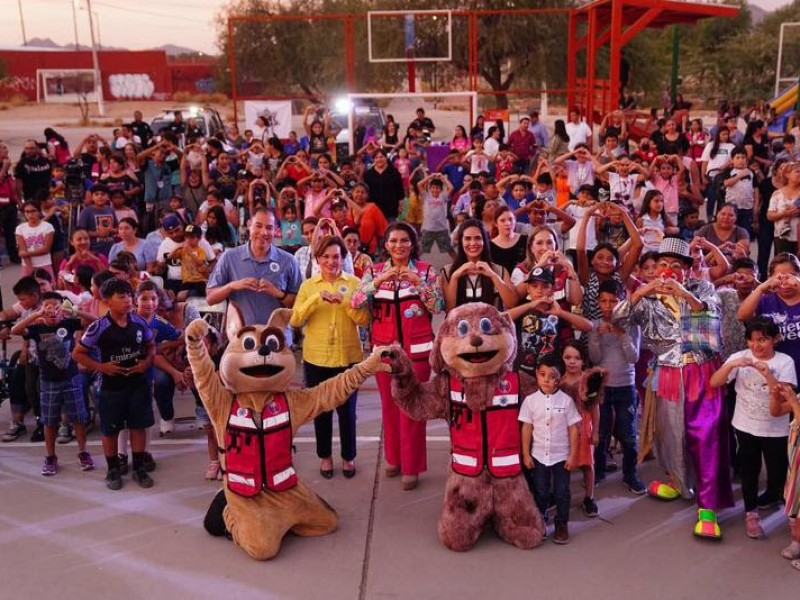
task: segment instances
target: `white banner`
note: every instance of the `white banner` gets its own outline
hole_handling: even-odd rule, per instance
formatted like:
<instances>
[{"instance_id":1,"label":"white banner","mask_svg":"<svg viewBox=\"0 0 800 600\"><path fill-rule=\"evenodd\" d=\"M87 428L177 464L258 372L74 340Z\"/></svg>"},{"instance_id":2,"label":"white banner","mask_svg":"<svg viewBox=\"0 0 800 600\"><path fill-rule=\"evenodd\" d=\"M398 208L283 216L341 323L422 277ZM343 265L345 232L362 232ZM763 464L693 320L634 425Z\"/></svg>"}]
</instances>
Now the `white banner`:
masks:
<instances>
[{"instance_id":1,"label":"white banner","mask_svg":"<svg viewBox=\"0 0 800 600\"><path fill-rule=\"evenodd\" d=\"M256 138L265 140L270 137L275 136L282 139L288 138L292 122L291 101L245 101L244 105L245 115L245 129L253 129ZM265 123L257 122L260 116Z\"/></svg>"}]
</instances>

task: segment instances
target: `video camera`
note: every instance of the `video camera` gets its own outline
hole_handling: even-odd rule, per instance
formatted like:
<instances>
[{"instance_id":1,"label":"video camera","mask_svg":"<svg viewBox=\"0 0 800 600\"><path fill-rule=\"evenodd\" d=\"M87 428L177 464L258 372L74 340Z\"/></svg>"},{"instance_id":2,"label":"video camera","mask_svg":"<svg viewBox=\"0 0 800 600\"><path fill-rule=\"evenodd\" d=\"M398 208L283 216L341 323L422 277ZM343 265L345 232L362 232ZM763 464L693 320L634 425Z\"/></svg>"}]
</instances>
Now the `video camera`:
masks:
<instances>
[{"instance_id":1,"label":"video camera","mask_svg":"<svg viewBox=\"0 0 800 600\"><path fill-rule=\"evenodd\" d=\"M79 158L71 158L65 166L65 184L68 186L72 186L83 185L85 178L84 164Z\"/></svg>"}]
</instances>

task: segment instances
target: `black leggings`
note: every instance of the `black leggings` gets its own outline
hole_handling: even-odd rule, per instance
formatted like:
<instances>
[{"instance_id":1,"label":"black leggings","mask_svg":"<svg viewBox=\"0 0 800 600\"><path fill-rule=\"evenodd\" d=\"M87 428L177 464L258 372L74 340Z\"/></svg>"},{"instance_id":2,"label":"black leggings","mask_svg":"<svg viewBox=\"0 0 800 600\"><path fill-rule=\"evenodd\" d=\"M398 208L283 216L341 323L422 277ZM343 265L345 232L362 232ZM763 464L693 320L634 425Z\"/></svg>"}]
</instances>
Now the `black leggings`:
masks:
<instances>
[{"instance_id":1,"label":"black leggings","mask_svg":"<svg viewBox=\"0 0 800 600\"><path fill-rule=\"evenodd\" d=\"M766 466L767 476L767 493L776 498L782 498L787 475L788 463L787 447L788 437L764 437L752 435L736 429L743 499L746 512L756 511L757 506L758 488L763 456L763 460Z\"/></svg>"}]
</instances>

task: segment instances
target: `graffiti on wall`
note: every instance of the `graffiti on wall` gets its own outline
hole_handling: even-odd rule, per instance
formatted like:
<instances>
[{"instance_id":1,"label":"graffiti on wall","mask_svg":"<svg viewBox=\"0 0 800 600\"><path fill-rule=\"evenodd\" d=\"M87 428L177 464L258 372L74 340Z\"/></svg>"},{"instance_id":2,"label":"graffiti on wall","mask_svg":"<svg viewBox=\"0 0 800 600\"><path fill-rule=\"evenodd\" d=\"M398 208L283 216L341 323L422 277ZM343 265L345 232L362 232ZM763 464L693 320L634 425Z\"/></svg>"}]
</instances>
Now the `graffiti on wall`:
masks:
<instances>
[{"instance_id":1,"label":"graffiti on wall","mask_svg":"<svg viewBox=\"0 0 800 600\"><path fill-rule=\"evenodd\" d=\"M110 92L114 98L123 99L138 99L151 98L155 90L155 86L149 75L142 73L137 74L129 73L121 73L109 76L108 81Z\"/></svg>"},{"instance_id":2,"label":"graffiti on wall","mask_svg":"<svg viewBox=\"0 0 800 600\"><path fill-rule=\"evenodd\" d=\"M36 89L36 83L34 78L25 76L7 76L7 77L0 79L0 93L6 94L15 93L22 93L31 92Z\"/></svg>"}]
</instances>

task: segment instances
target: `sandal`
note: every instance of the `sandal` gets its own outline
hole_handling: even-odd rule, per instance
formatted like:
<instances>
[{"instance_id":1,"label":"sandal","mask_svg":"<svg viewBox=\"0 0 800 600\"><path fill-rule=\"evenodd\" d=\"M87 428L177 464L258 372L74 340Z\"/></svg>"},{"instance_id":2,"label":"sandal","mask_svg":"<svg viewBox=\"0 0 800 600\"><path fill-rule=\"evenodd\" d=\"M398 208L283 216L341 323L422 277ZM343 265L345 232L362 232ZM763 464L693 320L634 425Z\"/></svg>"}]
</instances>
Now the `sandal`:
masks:
<instances>
[{"instance_id":1,"label":"sandal","mask_svg":"<svg viewBox=\"0 0 800 600\"><path fill-rule=\"evenodd\" d=\"M800 542L793 541L790 545L782 549L780 553L782 557L787 559L792 560L800 559Z\"/></svg>"}]
</instances>

